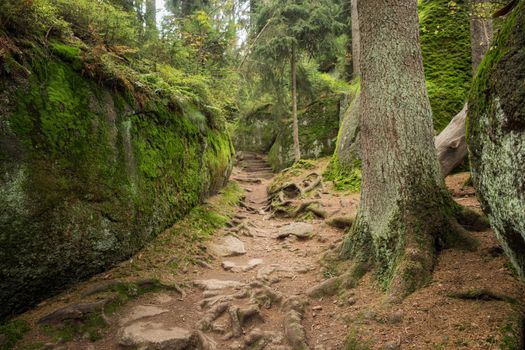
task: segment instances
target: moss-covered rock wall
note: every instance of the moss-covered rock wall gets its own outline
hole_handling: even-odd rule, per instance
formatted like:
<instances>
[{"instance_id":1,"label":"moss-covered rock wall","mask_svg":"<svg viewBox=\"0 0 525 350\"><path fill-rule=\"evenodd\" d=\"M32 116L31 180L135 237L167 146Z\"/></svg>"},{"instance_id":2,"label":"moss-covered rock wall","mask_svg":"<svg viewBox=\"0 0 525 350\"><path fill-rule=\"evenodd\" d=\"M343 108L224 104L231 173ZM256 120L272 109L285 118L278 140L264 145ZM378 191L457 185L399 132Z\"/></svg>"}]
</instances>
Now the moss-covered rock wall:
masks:
<instances>
[{"instance_id":1,"label":"moss-covered rock wall","mask_svg":"<svg viewBox=\"0 0 525 350\"><path fill-rule=\"evenodd\" d=\"M298 112L299 130L299 136L301 152L302 159L313 159L331 155L335 148L339 124L339 110L338 106L339 96L335 95L320 99ZM268 155L268 160L274 170L280 170L292 165L294 161L293 150L293 137L291 121L281 123L280 131L277 135Z\"/></svg>"},{"instance_id":2,"label":"moss-covered rock wall","mask_svg":"<svg viewBox=\"0 0 525 350\"><path fill-rule=\"evenodd\" d=\"M238 120L235 126L233 138L236 150L265 154L268 153L276 139L280 127L279 114L274 111L274 104L268 103L257 107L246 115Z\"/></svg>"},{"instance_id":3,"label":"moss-covered rock wall","mask_svg":"<svg viewBox=\"0 0 525 350\"><path fill-rule=\"evenodd\" d=\"M224 185L231 171L233 147L225 128L204 118L199 122L191 121L180 109L161 99L145 97L141 102L130 94L106 88L82 75L80 65L56 55L26 72L26 77L0 77L0 319L27 308L71 283L84 279L129 257L160 231L181 217L206 196Z\"/></svg>"},{"instance_id":4,"label":"moss-covered rock wall","mask_svg":"<svg viewBox=\"0 0 525 350\"><path fill-rule=\"evenodd\" d=\"M467 140L469 147L473 180L484 211L488 214L492 225L506 252L521 277L525 277L525 1L522 0L500 30L492 49L487 54L478 70L469 99L469 106Z\"/></svg>"},{"instance_id":5,"label":"moss-covered rock wall","mask_svg":"<svg viewBox=\"0 0 525 350\"><path fill-rule=\"evenodd\" d=\"M445 128L450 121L463 107L469 90L472 73L469 12L467 1L463 0L450 1L446 0L419 0L420 36L427 89L433 113L434 127L438 132Z\"/></svg>"}]
</instances>

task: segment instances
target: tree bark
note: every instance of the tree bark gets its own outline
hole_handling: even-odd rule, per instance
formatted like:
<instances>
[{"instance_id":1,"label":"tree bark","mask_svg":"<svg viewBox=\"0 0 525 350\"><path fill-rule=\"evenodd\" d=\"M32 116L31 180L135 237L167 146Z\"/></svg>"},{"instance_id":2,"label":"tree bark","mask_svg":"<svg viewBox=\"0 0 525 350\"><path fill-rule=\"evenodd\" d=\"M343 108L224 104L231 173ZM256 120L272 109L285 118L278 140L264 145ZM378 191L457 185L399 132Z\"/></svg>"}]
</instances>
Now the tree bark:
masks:
<instances>
[{"instance_id":1,"label":"tree bark","mask_svg":"<svg viewBox=\"0 0 525 350\"><path fill-rule=\"evenodd\" d=\"M467 107L465 103L464 108L456 115L442 132L435 138L435 144L439 159L442 173L444 177L448 176L453 170L463 162L467 154L467 146L465 138L465 123L467 115ZM493 34L492 20L483 16L479 8L480 4L488 2L488 0L472 0L470 7L471 16L471 21L470 25L471 35L472 69L474 76L485 54L489 49Z\"/></svg>"},{"instance_id":2,"label":"tree bark","mask_svg":"<svg viewBox=\"0 0 525 350\"><path fill-rule=\"evenodd\" d=\"M378 270L381 280L395 299L402 298L429 281L433 267L436 247L448 240L444 232L454 232L449 213L453 202L445 188L434 146L434 135L431 109L426 88L419 39L419 27L416 1L398 0L368 0L359 2L361 45L361 89L359 110L360 130L360 150L362 161L362 181L361 200L356 222L343 245L341 253L343 257L351 258L360 264L373 264Z\"/></svg>"},{"instance_id":3,"label":"tree bark","mask_svg":"<svg viewBox=\"0 0 525 350\"><path fill-rule=\"evenodd\" d=\"M470 27L471 37L471 44L473 77L477 70L477 69L489 47L493 36L493 27L491 18L486 18L479 7L482 3L488 3L490 0L471 0L471 11L470 9L471 17Z\"/></svg>"},{"instance_id":4,"label":"tree bark","mask_svg":"<svg viewBox=\"0 0 525 350\"><path fill-rule=\"evenodd\" d=\"M291 64L292 86L292 108L293 130L293 143L294 159L296 162L300 160L301 157L299 140L299 136L297 110L297 93L296 60L297 60L296 53L296 49L295 45L292 45Z\"/></svg>"},{"instance_id":5,"label":"tree bark","mask_svg":"<svg viewBox=\"0 0 525 350\"><path fill-rule=\"evenodd\" d=\"M146 0L145 19L146 36L148 40L154 39L158 34L158 32L156 20L156 1L154 0Z\"/></svg>"},{"instance_id":6,"label":"tree bark","mask_svg":"<svg viewBox=\"0 0 525 350\"><path fill-rule=\"evenodd\" d=\"M358 4L358 0L351 0L351 13L352 47L352 53L353 73L353 77L355 78L361 75L360 64L360 32L359 27Z\"/></svg>"}]
</instances>

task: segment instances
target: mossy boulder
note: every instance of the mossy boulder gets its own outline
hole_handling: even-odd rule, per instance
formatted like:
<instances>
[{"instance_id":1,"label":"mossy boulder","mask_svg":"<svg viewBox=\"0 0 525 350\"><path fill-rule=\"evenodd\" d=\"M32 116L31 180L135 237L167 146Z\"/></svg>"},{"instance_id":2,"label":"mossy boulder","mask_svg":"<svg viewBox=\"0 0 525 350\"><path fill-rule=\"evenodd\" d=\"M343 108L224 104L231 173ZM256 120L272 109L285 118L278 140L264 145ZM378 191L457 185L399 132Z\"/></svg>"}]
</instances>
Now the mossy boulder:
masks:
<instances>
[{"instance_id":1,"label":"mossy boulder","mask_svg":"<svg viewBox=\"0 0 525 350\"><path fill-rule=\"evenodd\" d=\"M522 0L504 24L496 38L493 47L488 53L480 66L470 94L467 135L467 140L469 147L473 182L481 202L483 210L487 213L493 228L521 278L525 277L525 95L525 1Z\"/></svg>"},{"instance_id":2,"label":"mossy boulder","mask_svg":"<svg viewBox=\"0 0 525 350\"><path fill-rule=\"evenodd\" d=\"M276 139L280 126L279 119L279 115L275 110L275 105L268 103L256 107L246 115L240 118L237 122L235 126L233 137L235 148L238 151L254 152L263 154L268 153Z\"/></svg>"},{"instance_id":3,"label":"mossy boulder","mask_svg":"<svg viewBox=\"0 0 525 350\"><path fill-rule=\"evenodd\" d=\"M470 87L472 73L469 12L467 1L463 0L450 1L446 0L419 0L420 37L427 89L433 113L434 127L438 132L444 129L455 115L462 110Z\"/></svg>"},{"instance_id":4,"label":"mossy boulder","mask_svg":"<svg viewBox=\"0 0 525 350\"><path fill-rule=\"evenodd\" d=\"M23 310L68 285L86 278L128 258L158 233L184 215L208 195L216 191L226 183L232 167L233 146L224 126L217 126L215 122L194 123L179 109L160 98L146 97L139 101L130 94L106 88L82 76L75 59L76 51L54 43L51 48L56 55L32 70L27 77L0 77L0 306L0 320Z\"/></svg>"},{"instance_id":5,"label":"mossy boulder","mask_svg":"<svg viewBox=\"0 0 525 350\"><path fill-rule=\"evenodd\" d=\"M333 95L318 100L309 105L298 113L300 146L301 150L301 157L304 159L313 159L331 155L335 148L339 125L339 96ZM291 120L286 120L282 125L268 155L268 160L274 170L280 170L290 166L294 163L293 146L293 137Z\"/></svg>"}]
</instances>

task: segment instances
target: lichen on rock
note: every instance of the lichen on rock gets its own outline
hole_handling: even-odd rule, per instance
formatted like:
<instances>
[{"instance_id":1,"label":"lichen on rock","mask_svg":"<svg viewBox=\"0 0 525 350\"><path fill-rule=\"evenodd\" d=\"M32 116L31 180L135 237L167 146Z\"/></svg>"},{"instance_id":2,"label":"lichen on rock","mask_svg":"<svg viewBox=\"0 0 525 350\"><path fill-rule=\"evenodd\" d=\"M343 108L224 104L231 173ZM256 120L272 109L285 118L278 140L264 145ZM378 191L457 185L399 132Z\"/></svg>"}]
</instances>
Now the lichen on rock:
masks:
<instances>
[{"instance_id":1,"label":"lichen on rock","mask_svg":"<svg viewBox=\"0 0 525 350\"><path fill-rule=\"evenodd\" d=\"M484 211L486 212L495 231L512 263L521 277L525 277L525 179L524 175L525 171L525 87L524 83L525 71L525 4L523 0L506 21L496 38L493 48L488 52L477 73L469 99L469 106L467 138L469 147L473 180Z\"/></svg>"}]
</instances>

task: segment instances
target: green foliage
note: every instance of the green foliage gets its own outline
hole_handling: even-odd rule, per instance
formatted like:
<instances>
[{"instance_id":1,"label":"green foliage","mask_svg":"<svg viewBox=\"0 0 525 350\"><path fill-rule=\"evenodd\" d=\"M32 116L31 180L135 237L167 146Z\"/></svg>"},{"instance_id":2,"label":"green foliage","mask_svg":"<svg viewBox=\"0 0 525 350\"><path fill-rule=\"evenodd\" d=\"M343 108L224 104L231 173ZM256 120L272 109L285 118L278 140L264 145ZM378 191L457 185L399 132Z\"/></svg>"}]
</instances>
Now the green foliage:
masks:
<instances>
[{"instance_id":1,"label":"green foliage","mask_svg":"<svg viewBox=\"0 0 525 350\"><path fill-rule=\"evenodd\" d=\"M319 96L330 94L347 94L351 92L352 88L350 84L342 80L336 78L333 73L324 73L320 72L319 64L314 59L303 59L299 64L297 77L298 89L306 103L319 98Z\"/></svg>"},{"instance_id":2,"label":"green foliage","mask_svg":"<svg viewBox=\"0 0 525 350\"><path fill-rule=\"evenodd\" d=\"M427 87L434 118L434 126L437 131L441 131L449 122L463 107L471 81L472 71L470 41L470 25L468 5L466 1L431 0L419 0L419 13L421 33L420 37Z\"/></svg>"},{"instance_id":3,"label":"green foliage","mask_svg":"<svg viewBox=\"0 0 525 350\"><path fill-rule=\"evenodd\" d=\"M16 344L26 333L30 331L30 325L26 321L20 320L14 320L4 324L0 324L0 337L1 335L0 344L0 350L8 350L13 349Z\"/></svg>"}]
</instances>

